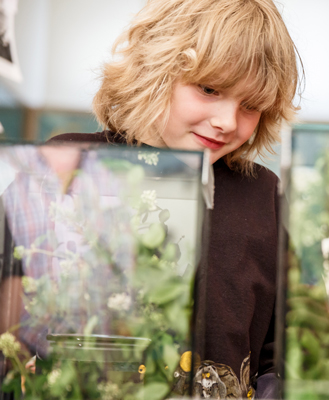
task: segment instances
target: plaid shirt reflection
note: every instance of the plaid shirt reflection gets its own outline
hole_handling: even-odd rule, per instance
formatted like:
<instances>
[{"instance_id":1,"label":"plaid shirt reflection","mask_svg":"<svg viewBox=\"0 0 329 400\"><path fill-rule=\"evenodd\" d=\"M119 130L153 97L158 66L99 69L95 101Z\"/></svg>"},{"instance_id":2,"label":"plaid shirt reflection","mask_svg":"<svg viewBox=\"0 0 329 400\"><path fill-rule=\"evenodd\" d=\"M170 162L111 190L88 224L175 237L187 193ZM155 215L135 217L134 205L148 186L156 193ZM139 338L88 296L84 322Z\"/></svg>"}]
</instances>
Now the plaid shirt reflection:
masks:
<instances>
[{"instance_id":1,"label":"plaid shirt reflection","mask_svg":"<svg viewBox=\"0 0 329 400\"><path fill-rule=\"evenodd\" d=\"M17 146L7 149L5 158L18 168L16 178L3 195L4 206L8 222L15 245L29 249L35 244L38 249L42 250L44 254L34 253L29 261L25 256L22 261L24 275L37 279L47 276L54 285L61 285L63 273L63 264L59 258L53 256L53 252L84 254L89 248L82 240L81 235L64 217L74 209L75 202L78 201L86 222L92 222L98 233L97 240L111 242L117 235L118 225L122 241L116 250L115 261L120 268L128 268L132 266L133 260L129 230L129 213L125 212L118 202L119 184L112 174L98 159L95 151L81 152L80 174L72 181L69 192L64 195L61 194L61 182L51 170L35 146ZM54 314L44 316L39 326L31 326L29 314L24 310L21 320L20 338L34 351L40 332L50 331L56 333L82 333L92 315L101 315L102 319L94 329L92 333L111 334L110 321L106 319L106 303L110 295L105 284L111 277L111 270L108 265L100 264L91 266L94 268L92 278L83 277L78 264L73 263L68 270L70 281L66 300L68 305L67 317L54 318ZM58 219L49 213L55 214L64 209L64 214ZM84 229L84 223L82 218L80 230ZM54 232L58 243L54 244Z\"/></svg>"}]
</instances>

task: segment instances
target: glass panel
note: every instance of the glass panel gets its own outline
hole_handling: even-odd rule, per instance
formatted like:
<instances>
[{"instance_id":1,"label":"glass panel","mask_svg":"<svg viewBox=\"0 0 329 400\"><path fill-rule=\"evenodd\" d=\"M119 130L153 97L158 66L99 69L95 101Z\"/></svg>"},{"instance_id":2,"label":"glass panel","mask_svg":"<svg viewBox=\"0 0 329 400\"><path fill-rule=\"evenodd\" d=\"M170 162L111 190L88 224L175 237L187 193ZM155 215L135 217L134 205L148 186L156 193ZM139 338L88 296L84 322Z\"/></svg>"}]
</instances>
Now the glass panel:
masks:
<instances>
[{"instance_id":1,"label":"glass panel","mask_svg":"<svg viewBox=\"0 0 329 400\"><path fill-rule=\"evenodd\" d=\"M279 339L279 349L286 362L281 364L281 371L285 379L284 391L286 399L327 399L329 391L329 305L328 301L329 287L329 135L329 126L295 126L292 137L291 167L286 170L282 181L287 184L286 194L288 198L288 205L284 200L285 208L283 215L283 228L281 232L281 253L279 302L282 319L277 331L284 334ZM288 241L285 229L288 234Z\"/></svg>"},{"instance_id":2,"label":"glass panel","mask_svg":"<svg viewBox=\"0 0 329 400\"><path fill-rule=\"evenodd\" d=\"M196 330L194 326L203 326L204 305L200 302L193 320L193 292L204 298L204 289L194 287L196 272L203 283L205 262L201 260L202 222L205 208L202 193L202 153L116 147L57 146L1 145L0 152L2 206L0 240L2 277L0 291L0 333L0 347L10 363L2 361L2 393L15 391L15 398L21 398L21 391L27 398L68 399L105 398L122 399L143 398L161 399L167 396L180 396L189 393L194 348L202 349L202 332ZM24 365L34 354L36 370L33 375L34 362Z\"/></svg>"}]
</instances>

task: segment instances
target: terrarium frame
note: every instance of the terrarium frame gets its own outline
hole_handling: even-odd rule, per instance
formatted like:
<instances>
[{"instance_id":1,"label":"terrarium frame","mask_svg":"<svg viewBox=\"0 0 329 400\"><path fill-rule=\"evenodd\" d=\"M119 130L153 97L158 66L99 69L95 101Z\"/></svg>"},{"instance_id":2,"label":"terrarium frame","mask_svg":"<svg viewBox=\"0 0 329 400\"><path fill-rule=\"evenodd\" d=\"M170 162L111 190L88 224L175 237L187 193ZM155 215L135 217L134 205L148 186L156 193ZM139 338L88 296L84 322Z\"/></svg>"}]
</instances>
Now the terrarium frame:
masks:
<instances>
[{"instance_id":1,"label":"terrarium frame","mask_svg":"<svg viewBox=\"0 0 329 400\"><path fill-rule=\"evenodd\" d=\"M283 396L289 399L326 399L329 391L329 307L328 297L329 291L327 269L329 252L327 247L329 232L328 184L329 180L329 125L304 124L293 126L289 136L289 131L285 132L282 148L281 193L281 223L279 239L279 256L276 334L277 356L276 362L281 379Z\"/></svg>"}]
</instances>

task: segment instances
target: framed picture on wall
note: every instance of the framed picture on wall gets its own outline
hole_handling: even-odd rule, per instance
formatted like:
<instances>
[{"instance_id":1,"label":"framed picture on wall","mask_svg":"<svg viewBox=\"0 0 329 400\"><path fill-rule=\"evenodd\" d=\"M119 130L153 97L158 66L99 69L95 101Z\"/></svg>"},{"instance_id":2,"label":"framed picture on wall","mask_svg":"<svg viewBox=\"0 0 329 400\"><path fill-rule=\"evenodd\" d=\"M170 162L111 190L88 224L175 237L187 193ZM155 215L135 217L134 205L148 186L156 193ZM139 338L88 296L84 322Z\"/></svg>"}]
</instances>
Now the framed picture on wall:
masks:
<instances>
[{"instance_id":1,"label":"framed picture on wall","mask_svg":"<svg viewBox=\"0 0 329 400\"><path fill-rule=\"evenodd\" d=\"M0 75L12 80L16 81L20 81L22 77L18 63L16 48L14 29L14 22L16 11L17 13L18 0L0 0Z\"/></svg>"}]
</instances>

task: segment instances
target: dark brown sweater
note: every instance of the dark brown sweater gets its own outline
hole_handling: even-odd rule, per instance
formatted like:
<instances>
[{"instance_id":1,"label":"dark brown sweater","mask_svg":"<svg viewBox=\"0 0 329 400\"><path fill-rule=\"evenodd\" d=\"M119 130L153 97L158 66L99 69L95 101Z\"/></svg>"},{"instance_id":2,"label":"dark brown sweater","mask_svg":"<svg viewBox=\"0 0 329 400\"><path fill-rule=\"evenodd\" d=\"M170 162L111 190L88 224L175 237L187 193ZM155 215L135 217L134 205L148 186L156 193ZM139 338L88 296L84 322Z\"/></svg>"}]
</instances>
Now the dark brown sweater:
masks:
<instances>
[{"instance_id":1,"label":"dark brown sweater","mask_svg":"<svg viewBox=\"0 0 329 400\"><path fill-rule=\"evenodd\" d=\"M278 197L277 192L278 178L274 173L259 165L255 165L257 178L248 178L228 168L221 158L213 165L215 176L215 197L211 223L207 287L206 330L206 359L219 363L229 365L239 378L242 361L250 354L251 360L251 376L274 372L273 358L274 342L274 317L278 221ZM103 143L124 143L124 139L117 138L110 132L92 134L66 134L55 137L51 141L83 141Z\"/></svg>"}]
</instances>

